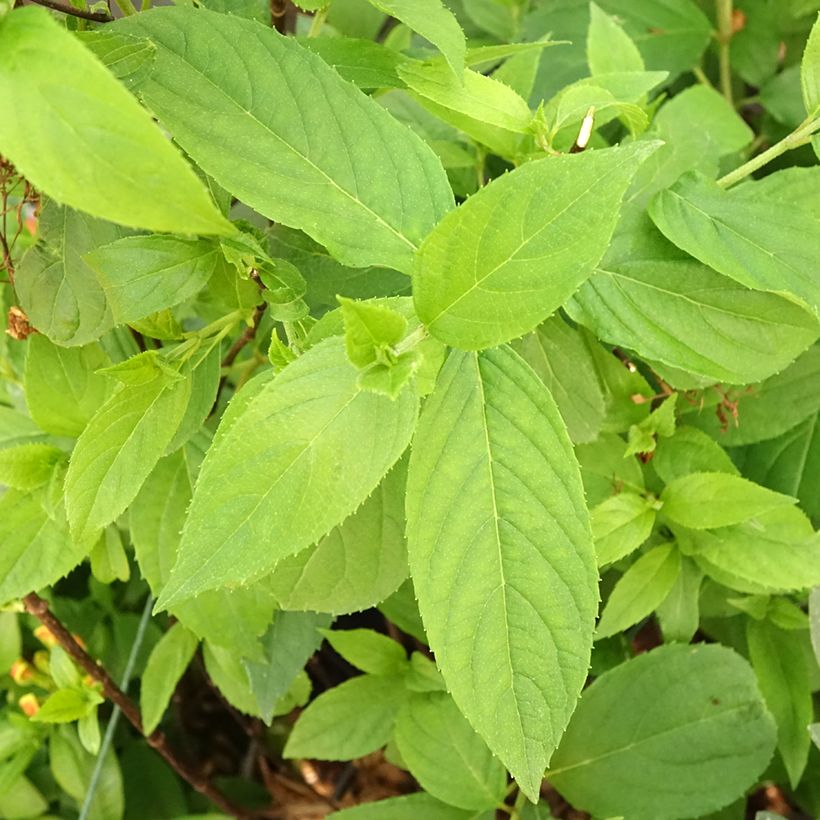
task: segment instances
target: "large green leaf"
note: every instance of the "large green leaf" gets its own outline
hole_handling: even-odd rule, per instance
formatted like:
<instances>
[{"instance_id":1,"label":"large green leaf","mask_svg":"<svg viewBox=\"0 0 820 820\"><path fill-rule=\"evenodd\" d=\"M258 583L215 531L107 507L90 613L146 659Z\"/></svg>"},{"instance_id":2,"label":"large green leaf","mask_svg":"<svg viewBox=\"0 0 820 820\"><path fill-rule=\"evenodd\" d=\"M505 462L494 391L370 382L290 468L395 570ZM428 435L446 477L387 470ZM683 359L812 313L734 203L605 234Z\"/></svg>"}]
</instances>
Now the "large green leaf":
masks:
<instances>
[{"instance_id":1,"label":"large green leaf","mask_svg":"<svg viewBox=\"0 0 820 820\"><path fill-rule=\"evenodd\" d=\"M775 725L761 698L753 673L746 661L726 647L703 645L667 645L634 658L601 676L586 690L547 774L551 782L573 805L603 817L623 816L635 820L666 820L710 814L742 795L767 765L775 745Z\"/></svg>"},{"instance_id":2,"label":"large green leaf","mask_svg":"<svg viewBox=\"0 0 820 820\"><path fill-rule=\"evenodd\" d=\"M360 611L380 603L398 588L408 574L407 558L404 531L404 498L406 463L403 459L385 478L374 492L357 511L315 544L278 562L271 578L271 587L281 607L291 610L319 610L336 614Z\"/></svg>"},{"instance_id":3,"label":"large green leaf","mask_svg":"<svg viewBox=\"0 0 820 820\"><path fill-rule=\"evenodd\" d=\"M193 296L208 282L220 257L218 245L206 240L194 240L171 236L137 236L124 238L96 249L86 256L85 260L96 272L117 324L128 323L177 304Z\"/></svg>"},{"instance_id":4,"label":"large green leaf","mask_svg":"<svg viewBox=\"0 0 820 820\"><path fill-rule=\"evenodd\" d=\"M530 797L536 798L544 768L568 720L586 676L597 597L597 570L579 472L563 422L548 391L524 362L507 347L478 354L452 353L423 412L411 457L408 479L408 549L416 593L430 644L457 705Z\"/></svg>"},{"instance_id":5,"label":"large green leaf","mask_svg":"<svg viewBox=\"0 0 820 820\"><path fill-rule=\"evenodd\" d=\"M276 221L305 231L348 265L381 264L409 272L415 248L441 217L452 208L452 194L439 160L424 142L395 121L382 107L345 81L317 55L256 22L200 10L179 7L152 11L118 22L124 32L146 35L159 46L152 79L142 90L143 97L183 147L211 177L256 210Z\"/></svg>"},{"instance_id":6,"label":"large green leaf","mask_svg":"<svg viewBox=\"0 0 820 820\"><path fill-rule=\"evenodd\" d=\"M817 320L806 310L778 295L749 290L693 261L666 259L659 257L617 262L601 267L579 290L568 305L569 315L594 331L600 338L632 349L649 359L717 381L739 384L759 381L782 369L818 337Z\"/></svg>"},{"instance_id":7,"label":"large green leaf","mask_svg":"<svg viewBox=\"0 0 820 820\"><path fill-rule=\"evenodd\" d=\"M813 274L820 221L810 213L797 208L780 209L763 196L752 199L734 196L703 176L688 173L669 189L659 193L650 204L649 212L655 223L672 242L710 267L752 289L788 294L798 298L815 311L820 311L820 285Z\"/></svg>"},{"instance_id":8,"label":"large green leaf","mask_svg":"<svg viewBox=\"0 0 820 820\"><path fill-rule=\"evenodd\" d=\"M190 382L156 367L147 383L124 384L102 405L83 431L72 454L65 482L66 508L72 532L82 540L114 521L133 500L175 433L185 411L190 393Z\"/></svg>"},{"instance_id":9,"label":"large green leaf","mask_svg":"<svg viewBox=\"0 0 820 820\"><path fill-rule=\"evenodd\" d=\"M24 255L16 274L15 285L20 303L34 326L54 343L65 346L83 345L97 339L113 326L113 318L103 289L84 255L98 247L121 238L127 232L118 226L49 201L43 209L40 221L40 241Z\"/></svg>"},{"instance_id":10,"label":"large green leaf","mask_svg":"<svg viewBox=\"0 0 820 820\"><path fill-rule=\"evenodd\" d=\"M418 820L422 818L426 820L491 820L495 815L495 811L468 811L448 805L422 791L405 796L385 799L362 804L328 815L336 820L389 820Z\"/></svg>"},{"instance_id":11,"label":"large green leaf","mask_svg":"<svg viewBox=\"0 0 820 820\"><path fill-rule=\"evenodd\" d=\"M382 395L364 391L358 386L356 369L347 361L342 340L334 337L314 346L267 385L214 443L206 456L183 534L177 563L159 602L164 607L210 589L235 586L262 577L277 561L314 543L354 511L365 500L408 445L416 420L418 398L409 387L394 401Z\"/></svg>"},{"instance_id":12,"label":"large green leaf","mask_svg":"<svg viewBox=\"0 0 820 820\"><path fill-rule=\"evenodd\" d=\"M57 201L122 224L158 231L228 234L233 228L218 212L202 183L146 112L105 67L43 8L25 8L0 20L0 106L6 113L0 121L0 144L3 153L35 186Z\"/></svg>"},{"instance_id":13,"label":"large green leaf","mask_svg":"<svg viewBox=\"0 0 820 820\"><path fill-rule=\"evenodd\" d=\"M641 161L655 149L655 143L638 143L629 146L531 162L493 181L442 221L421 246L414 281L414 297L418 315L434 335L451 345L472 350L496 345L527 333L557 309L587 278L604 253L616 223L620 199Z\"/></svg>"},{"instance_id":14,"label":"large green leaf","mask_svg":"<svg viewBox=\"0 0 820 820\"><path fill-rule=\"evenodd\" d=\"M492 809L503 802L507 785L505 769L462 715L449 695L442 692L412 694L398 715L395 731L395 739L401 758L412 774L427 792L446 803L465 809Z\"/></svg>"}]
</instances>

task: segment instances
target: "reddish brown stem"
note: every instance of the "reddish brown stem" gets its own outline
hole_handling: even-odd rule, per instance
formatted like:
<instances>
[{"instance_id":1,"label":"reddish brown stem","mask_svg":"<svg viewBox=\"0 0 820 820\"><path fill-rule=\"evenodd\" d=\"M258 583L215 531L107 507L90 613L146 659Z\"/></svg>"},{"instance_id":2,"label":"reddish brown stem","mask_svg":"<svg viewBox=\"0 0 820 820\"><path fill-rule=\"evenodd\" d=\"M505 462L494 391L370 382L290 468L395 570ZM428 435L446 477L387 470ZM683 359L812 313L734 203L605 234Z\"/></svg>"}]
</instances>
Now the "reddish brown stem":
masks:
<instances>
[{"instance_id":1,"label":"reddish brown stem","mask_svg":"<svg viewBox=\"0 0 820 820\"><path fill-rule=\"evenodd\" d=\"M101 685L103 694L120 709L124 716L179 776L223 811L237 818L253 818L254 814L236 805L208 781L179 759L169 745L163 733L157 730L149 735L145 735L139 710L135 703L120 689L103 667L93 660L73 636L50 610L47 602L33 592L22 599L26 610L48 628L62 648L89 676Z\"/></svg>"},{"instance_id":2,"label":"reddish brown stem","mask_svg":"<svg viewBox=\"0 0 820 820\"><path fill-rule=\"evenodd\" d=\"M232 365L243 348L254 339L262 316L267 306L267 302L256 307L251 323L235 341L222 361L221 366L226 369Z\"/></svg>"},{"instance_id":3,"label":"reddish brown stem","mask_svg":"<svg viewBox=\"0 0 820 820\"><path fill-rule=\"evenodd\" d=\"M30 0L32 3L52 9L69 15L96 22L106 23L113 21L114 18L102 12L93 12L81 10L54 0Z\"/></svg>"}]
</instances>

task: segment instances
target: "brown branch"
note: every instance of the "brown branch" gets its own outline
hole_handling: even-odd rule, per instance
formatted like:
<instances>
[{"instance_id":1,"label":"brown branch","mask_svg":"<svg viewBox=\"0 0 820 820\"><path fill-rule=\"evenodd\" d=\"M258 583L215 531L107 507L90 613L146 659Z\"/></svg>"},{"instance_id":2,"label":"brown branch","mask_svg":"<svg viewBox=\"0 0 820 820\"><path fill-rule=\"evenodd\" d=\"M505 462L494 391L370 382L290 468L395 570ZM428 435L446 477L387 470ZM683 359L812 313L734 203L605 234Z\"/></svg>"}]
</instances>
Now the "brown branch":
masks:
<instances>
[{"instance_id":1,"label":"brown branch","mask_svg":"<svg viewBox=\"0 0 820 820\"><path fill-rule=\"evenodd\" d=\"M212 784L180 760L170 747L164 734L157 729L149 735L145 735L139 710L135 703L120 689L103 667L93 660L61 622L51 612L46 601L32 592L23 599L26 610L48 628L62 648L89 676L101 685L103 694L119 708L125 717L180 777L224 812L238 818L252 818L254 814L236 805Z\"/></svg>"},{"instance_id":2,"label":"brown branch","mask_svg":"<svg viewBox=\"0 0 820 820\"><path fill-rule=\"evenodd\" d=\"M114 18L103 12L93 12L77 9L69 5L64 4L55 0L30 0L32 3L58 11L66 14L84 19L102 23L113 22Z\"/></svg>"},{"instance_id":3,"label":"brown branch","mask_svg":"<svg viewBox=\"0 0 820 820\"><path fill-rule=\"evenodd\" d=\"M262 316L267 307L267 302L256 307L250 324L233 344L222 361L221 366L226 369L232 365L243 348L255 338L260 322Z\"/></svg>"}]
</instances>

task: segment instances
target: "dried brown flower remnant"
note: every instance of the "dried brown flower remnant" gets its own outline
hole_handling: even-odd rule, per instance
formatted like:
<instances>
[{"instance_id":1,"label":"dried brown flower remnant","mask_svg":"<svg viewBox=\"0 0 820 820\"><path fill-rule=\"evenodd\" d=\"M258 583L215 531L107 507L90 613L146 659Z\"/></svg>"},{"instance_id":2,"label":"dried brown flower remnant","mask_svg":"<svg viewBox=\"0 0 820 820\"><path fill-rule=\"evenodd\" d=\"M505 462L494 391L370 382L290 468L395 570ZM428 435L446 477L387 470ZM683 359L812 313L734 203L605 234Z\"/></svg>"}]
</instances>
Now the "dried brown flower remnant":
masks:
<instances>
[{"instance_id":1,"label":"dried brown flower remnant","mask_svg":"<svg viewBox=\"0 0 820 820\"><path fill-rule=\"evenodd\" d=\"M9 310L8 317L8 326L5 332L14 339L20 341L27 339L32 334L38 331L32 326L23 310L16 306L12 306Z\"/></svg>"}]
</instances>

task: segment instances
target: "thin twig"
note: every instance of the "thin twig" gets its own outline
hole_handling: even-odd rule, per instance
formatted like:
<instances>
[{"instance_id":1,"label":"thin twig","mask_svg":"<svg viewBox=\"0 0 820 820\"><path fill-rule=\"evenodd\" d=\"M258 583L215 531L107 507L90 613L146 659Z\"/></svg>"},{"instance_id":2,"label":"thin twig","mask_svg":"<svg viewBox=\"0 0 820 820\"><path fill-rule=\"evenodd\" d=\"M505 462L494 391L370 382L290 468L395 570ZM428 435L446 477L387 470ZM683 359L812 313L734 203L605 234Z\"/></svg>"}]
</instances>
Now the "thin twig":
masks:
<instances>
[{"instance_id":1,"label":"thin twig","mask_svg":"<svg viewBox=\"0 0 820 820\"><path fill-rule=\"evenodd\" d=\"M104 23L113 22L114 18L103 12L92 12L75 8L72 6L62 3L57 0L29 0L33 3L69 15L96 22Z\"/></svg>"},{"instance_id":2,"label":"thin twig","mask_svg":"<svg viewBox=\"0 0 820 820\"><path fill-rule=\"evenodd\" d=\"M145 735L139 710L135 703L120 689L103 667L94 661L50 610L47 602L33 592L22 599L26 610L48 628L59 644L74 661L101 686L104 696L115 704L130 723L163 758L180 777L224 812L239 818L251 818L253 814L236 805L206 779L202 777L179 759L169 745L163 733L157 730L149 735Z\"/></svg>"},{"instance_id":3,"label":"thin twig","mask_svg":"<svg viewBox=\"0 0 820 820\"><path fill-rule=\"evenodd\" d=\"M221 366L226 369L232 365L243 348L254 339L262 316L267 306L267 302L256 307L250 324L233 344L222 361Z\"/></svg>"}]
</instances>

